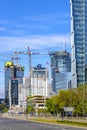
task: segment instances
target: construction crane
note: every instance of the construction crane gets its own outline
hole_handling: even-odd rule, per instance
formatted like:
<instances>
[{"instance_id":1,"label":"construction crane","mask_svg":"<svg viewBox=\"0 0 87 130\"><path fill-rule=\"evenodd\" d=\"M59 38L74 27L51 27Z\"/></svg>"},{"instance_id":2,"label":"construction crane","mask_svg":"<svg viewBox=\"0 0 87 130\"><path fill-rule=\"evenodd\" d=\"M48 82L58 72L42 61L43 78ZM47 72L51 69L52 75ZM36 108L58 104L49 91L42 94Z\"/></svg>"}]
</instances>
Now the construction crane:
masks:
<instances>
[{"instance_id":1,"label":"construction crane","mask_svg":"<svg viewBox=\"0 0 87 130\"><path fill-rule=\"evenodd\" d=\"M39 55L41 53L35 52L31 52L29 45L27 49L28 49L28 51L24 51L14 52L15 55L20 54L28 55L29 61L29 75L31 75L31 56L34 55Z\"/></svg>"},{"instance_id":2,"label":"construction crane","mask_svg":"<svg viewBox=\"0 0 87 130\"><path fill-rule=\"evenodd\" d=\"M28 55L29 61L29 83L30 95L31 97L31 56L34 55L38 55L40 53L36 52L31 52L30 47L26 48L29 50L26 51L14 52L15 55L21 54ZM17 58L16 60L18 60Z\"/></svg>"},{"instance_id":3,"label":"construction crane","mask_svg":"<svg viewBox=\"0 0 87 130\"><path fill-rule=\"evenodd\" d=\"M17 56L16 55L16 54L12 56L11 59L13 63L14 59L16 61L16 65L18 65L18 60L22 59L21 58Z\"/></svg>"}]
</instances>

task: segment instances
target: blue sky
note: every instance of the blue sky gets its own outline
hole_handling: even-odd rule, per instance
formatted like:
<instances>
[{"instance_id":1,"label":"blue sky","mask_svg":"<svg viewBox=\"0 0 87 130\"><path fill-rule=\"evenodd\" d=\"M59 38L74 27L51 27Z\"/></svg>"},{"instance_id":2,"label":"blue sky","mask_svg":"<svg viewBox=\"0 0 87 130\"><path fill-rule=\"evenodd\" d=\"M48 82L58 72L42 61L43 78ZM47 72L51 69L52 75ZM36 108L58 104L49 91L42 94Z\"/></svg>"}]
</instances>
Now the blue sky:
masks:
<instances>
[{"instance_id":1,"label":"blue sky","mask_svg":"<svg viewBox=\"0 0 87 130\"><path fill-rule=\"evenodd\" d=\"M10 60L10 57L13 55L14 51L27 51L27 47L29 46L31 50L35 52L46 53L50 50L58 50L59 48L63 49L65 42L66 44L66 48L70 50L70 2L67 0L5 0L1 0L0 3L0 69L0 96L3 96L4 88L4 61ZM32 64L35 65L35 63L41 63L45 66L48 57L44 55L45 56L40 55L40 56L33 57ZM21 58L20 63L24 65L26 69L25 76L27 73L28 69L28 65L26 66L28 62L28 56L20 56ZM36 61L37 58L37 62Z\"/></svg>"}]
</instances>

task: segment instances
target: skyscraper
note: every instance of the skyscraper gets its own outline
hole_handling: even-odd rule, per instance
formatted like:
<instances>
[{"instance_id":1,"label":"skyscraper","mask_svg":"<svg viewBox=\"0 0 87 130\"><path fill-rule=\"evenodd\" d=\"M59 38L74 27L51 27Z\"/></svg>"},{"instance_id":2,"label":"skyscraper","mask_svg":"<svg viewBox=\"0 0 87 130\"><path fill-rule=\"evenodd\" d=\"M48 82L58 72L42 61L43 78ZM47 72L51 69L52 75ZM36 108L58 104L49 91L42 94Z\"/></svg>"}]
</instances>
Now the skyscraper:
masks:
<instances>
[{"instance_id":1,"label":"skyscraper","mask_svg":"<svg viewBox=\"0 0 87 130\"><path fill-rule=\"evenodd\" d=\"M70 54L68 52L64 51L57 51L53 52L48 53L50 54L51 64L51 70L52 74L51 72L52 78L52 83L53 91L56 93L60 91L58 90L65 90L69 88L70 87L71 75L71 61Z\"/></svg>"},{"instance_id":2,"label":"skyscraper","mask_svg":"<svg viewBox=\"0 0 87 130\"><path fill-rule=\"evenodd\" d=\"M48 91L49 87L48 86L48 69L44 67L43 68L41 64L38 64L37 67L32 68L31 71L31 95L34 96L41 96L48 97L49 96Z\"/></svg>"},{"instance_id":3,"label":"skyscraper","mask_svg":"<svg viewBox=\"0 0 87 130\"><path fill-rule=\"evenodd\" d=\"M18 89L17 91L18 87L18 83L22 83L22 79L24 75L24 70L23 66L16 65L15 66L13 62L6 62L5 65L5 101L8 107L9 107L9 86L10 88L10 92L11 90L10 94L12 94L10 96L12 99L12 104L14 99L13 98L13 97L17 99L18 95L15 94L18 93ZM16 104L18 102L16 99Z\"/></svg>"},{"instance_id":4,"label":"skyscraper","mask_svg":"<svg viewBox=\"0 0 87 130\"><path fill-rule=\"evenodd\" d=\"M76 88L79 84L83 84L87 83L87 0L70 0L71 10L71 52L72 50L71 55L72 53L71 60L71 65L72 81L72 88Z\"/></svg>"}]
</instances>

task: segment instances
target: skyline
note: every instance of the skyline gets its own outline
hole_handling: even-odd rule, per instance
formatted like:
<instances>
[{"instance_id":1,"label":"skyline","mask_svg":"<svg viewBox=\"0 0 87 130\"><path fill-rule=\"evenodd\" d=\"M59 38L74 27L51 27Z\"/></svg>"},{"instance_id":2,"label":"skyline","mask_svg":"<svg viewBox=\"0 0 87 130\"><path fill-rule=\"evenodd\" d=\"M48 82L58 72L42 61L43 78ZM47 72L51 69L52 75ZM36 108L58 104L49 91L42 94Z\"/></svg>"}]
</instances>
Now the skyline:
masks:
<instances>
[{"instance_id":1,"label":"skyline","mask_svg":"<svg viewBox=\"0 0 87 130\"><path fill-rule=\"evenodd\" d=\"M12 56L15 51L27 51L27 47L29 46L31 50L32 51L41 52L42 51L47 53L48 50L59 49L59 48L63 49L64 44L66 43L66 47L69 51L71 45L70 40L70 2L66 0L61 0L59 3L58 0L43 0L45 1L37 0L38 1L34 0L30 1L28 0L24 1L24 0L13 1L9 0L10 1L2 0L0 4L0 51L0 77L0 97L2 97L2 93L4 92L4 62L11 59L10 57ZM24 60L27 62L28 58L27 60L28 57L22 56L22 61L18 62L24 65L26 64ZM26 70L25 75L26 77L26 74L28 70ZM38 59L38 63L39 61L39 60L40 56ZM46 56L43 57L46 58Z\"/></svg>"}]
</instances>

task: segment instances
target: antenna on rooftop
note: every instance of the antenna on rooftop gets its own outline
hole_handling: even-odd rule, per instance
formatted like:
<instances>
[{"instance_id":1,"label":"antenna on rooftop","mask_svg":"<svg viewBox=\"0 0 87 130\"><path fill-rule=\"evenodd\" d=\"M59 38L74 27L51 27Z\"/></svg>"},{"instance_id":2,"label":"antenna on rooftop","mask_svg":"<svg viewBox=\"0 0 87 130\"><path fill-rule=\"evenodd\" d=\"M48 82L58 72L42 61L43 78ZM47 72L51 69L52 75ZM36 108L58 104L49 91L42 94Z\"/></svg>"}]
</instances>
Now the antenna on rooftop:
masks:
<instances>
[{"instance_id":1,"label":"antenna on rooftop","mask_svg":"<svg viewBox=\"0 0 87 130\"><path fill-rule=\"evenodd\" d=\"M66 41L63 45L63 49L66 53Z\"/></svg>"}]
</instances>

